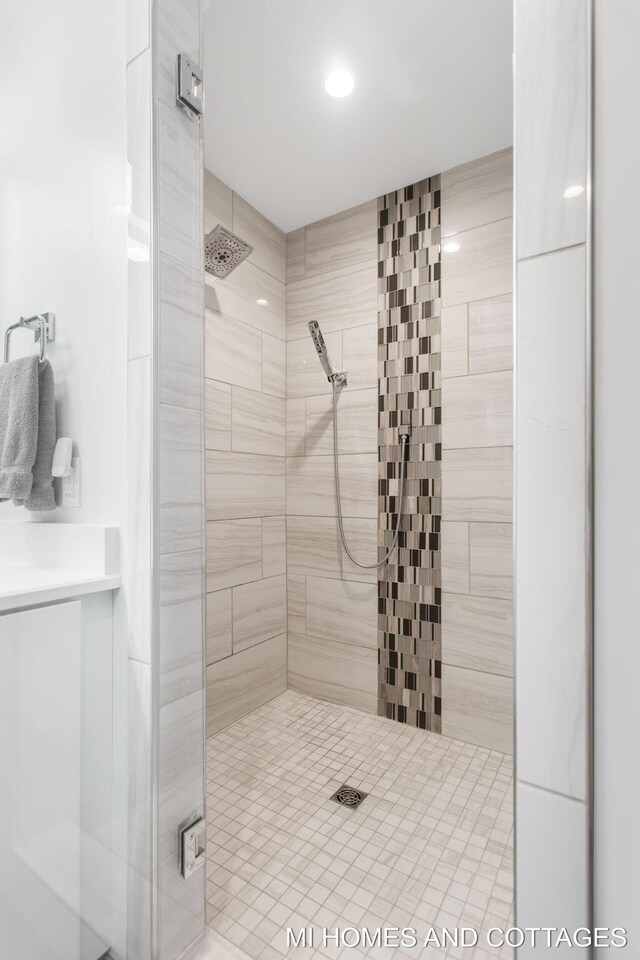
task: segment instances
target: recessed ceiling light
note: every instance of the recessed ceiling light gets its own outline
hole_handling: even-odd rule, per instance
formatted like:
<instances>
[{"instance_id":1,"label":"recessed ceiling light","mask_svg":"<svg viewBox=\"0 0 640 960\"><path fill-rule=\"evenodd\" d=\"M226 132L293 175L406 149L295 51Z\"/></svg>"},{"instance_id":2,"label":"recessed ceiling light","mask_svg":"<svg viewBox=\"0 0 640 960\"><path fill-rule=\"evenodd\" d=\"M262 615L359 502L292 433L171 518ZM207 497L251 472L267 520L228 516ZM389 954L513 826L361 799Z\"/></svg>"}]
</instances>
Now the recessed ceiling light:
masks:
<instances>
[{"instance_id":1,"label":"recessed ceiling light","mask_svg":"<svg viewBox=\"0 0 640 960\"><path fill-rule=\"evenodd\" d=\"M566 199L570 199L575 198L581 195L584 191L584 187L580 185L573 185L564 190L563 197Z\"/></svg>"},{"instance_id":2,"label":"recessed ceiling light","mask_svg":"<svg viewBox=\"0 0 640 960\"><path fill-rule=\"evenodd\" d=\"M456 252L460 250L460 244L455 241L451 241L444 244L442 248L444 253L452 253Z\"/></svg>"},{"instance_id":3,"label":"recessed ceiling light","mask_svg":"<svg viewBox=\"0 0 640 960\"><path fill-rule=\"evenodd\" d=\"M337 98L341 98L349 95L354 90L354 78L347 70L341 69L336 69L329 74L325 81L325 90L331 96Z\"/></svg>"},{"instance_id":4,"label":"recessed ceiling light","mask_svg":"<svg viewBox=\"0 0 640 960\"><path fill-rule=\"evenodd\" d=\"M262 306L267 306L269 302L268 301L268 300L263 298L259 298L257 299L256 300L256 304Z\"/></svg>"}]
</instances>

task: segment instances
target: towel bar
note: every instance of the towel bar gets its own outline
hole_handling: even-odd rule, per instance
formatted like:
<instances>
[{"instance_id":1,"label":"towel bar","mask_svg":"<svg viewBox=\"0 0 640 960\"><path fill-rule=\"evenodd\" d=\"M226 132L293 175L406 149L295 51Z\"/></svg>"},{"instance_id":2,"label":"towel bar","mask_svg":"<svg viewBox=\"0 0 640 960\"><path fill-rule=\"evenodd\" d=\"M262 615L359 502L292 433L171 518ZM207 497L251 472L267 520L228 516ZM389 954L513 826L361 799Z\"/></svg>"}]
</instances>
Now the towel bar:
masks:
<instances>
[{"instance_id":1,"label":"towel bar","mask_svg":"<svg viewBox=\"0 0 640 960\"><path fill-rule=\"evenodd\" d=\"M9 349L11 333L15 330L20 328L33 329L35 342L40 342L40 362L44 361L46 357L46 342L55 340L55 314L51 312L47 312L28 318L20 317L18 321L7 328L4 339L4 361L6 364L9 360Z\"/></svg>"}]
</instances>

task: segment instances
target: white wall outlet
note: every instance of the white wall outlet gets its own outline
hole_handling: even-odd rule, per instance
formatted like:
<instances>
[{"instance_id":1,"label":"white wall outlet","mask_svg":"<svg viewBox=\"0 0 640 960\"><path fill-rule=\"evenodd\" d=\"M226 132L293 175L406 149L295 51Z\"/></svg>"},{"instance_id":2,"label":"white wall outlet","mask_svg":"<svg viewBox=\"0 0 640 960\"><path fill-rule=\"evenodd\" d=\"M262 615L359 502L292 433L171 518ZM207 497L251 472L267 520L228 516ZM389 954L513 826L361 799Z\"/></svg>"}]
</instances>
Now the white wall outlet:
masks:
<instances>
[{"instance_id":1,"label":"white wall outlet","mask_svg":"<svg viewBox=\"0 0 640 960\"><path fill-rule=\"evenodd\" d=\"M69 476L62 478L62 493L61 506L80 507L80 488L81 466L79 457L71 459L71 472Z\"/></svg>"}]
</instances>

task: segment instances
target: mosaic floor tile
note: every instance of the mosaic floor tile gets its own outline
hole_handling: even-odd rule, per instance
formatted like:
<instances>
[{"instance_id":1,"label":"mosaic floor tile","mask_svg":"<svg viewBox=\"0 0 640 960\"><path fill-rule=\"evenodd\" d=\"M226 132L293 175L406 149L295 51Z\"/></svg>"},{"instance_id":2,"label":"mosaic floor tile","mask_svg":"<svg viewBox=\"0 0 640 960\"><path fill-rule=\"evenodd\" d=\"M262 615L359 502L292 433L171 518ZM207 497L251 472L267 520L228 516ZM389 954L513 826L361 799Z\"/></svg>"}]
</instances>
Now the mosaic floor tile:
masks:
<instances>
[{"instance_id":1,"label":"mosaic floor tile","mask_svg":"<svg viewBox=\"0 0 640 960\"><path fill-rule=\"evenodd\" d=\"M343 958L375 960L382 958L491 957L500 960L513 955L507 950L424 947L391 949L378 946L340 947L322 945L322 928L414 927L419 935L430 928L469 926L481 931L513 924L513 768L510 756L288 691L208 740L207 919L213 939L202 960L216 960L231 956L253 960ZM368 794L357 809L342 807L330 798L345 782ZM286 928L314 927L314 946L287 948Z\"/></svg>"}]
</instances>

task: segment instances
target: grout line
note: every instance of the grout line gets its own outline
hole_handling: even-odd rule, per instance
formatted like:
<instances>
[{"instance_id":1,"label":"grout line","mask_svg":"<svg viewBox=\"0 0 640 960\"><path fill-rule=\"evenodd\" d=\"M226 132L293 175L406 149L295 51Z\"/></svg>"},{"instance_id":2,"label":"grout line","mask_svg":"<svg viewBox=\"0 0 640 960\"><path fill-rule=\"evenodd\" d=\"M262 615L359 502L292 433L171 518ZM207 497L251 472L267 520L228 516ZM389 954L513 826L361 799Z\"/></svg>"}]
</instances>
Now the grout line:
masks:
<instances>
[{"instance_id":1,"label":"grout line","mask_svg":"<svg viewBox=\"0 0 640 960\"><path fill-rule=\"evenodd\" d=\"M514 678L513 673L511 674L498 673L494 671L479 669L481 668L463 666L456 663L451 663L443 659L442 662L443 666L452 667L456 669L462 670L468 673L481 674L484 676L498 677L513 682ZM510 712L510 718L512 718L512 714Z\"/></svg>"},{"instance_id":2,"label":"grout line","mask_svg":"<svg viewBox=\"0 0 640 960\"><path fill-rule=\"evenodd\" d=\"M549 794L558 797L568 800L586 807L587 805L587 801L570 795L527 780L518 778L516 783L525 785Z\"/></svg>"},{"instance_id":3,"label":"grout line","mask_svg":"<svg viewBox=\"0 0 640 960\"><path fill-rule=\"evenodd\" d=\"M513 373L513 367L508 367L487 371L481 371L473 373L461 374L446 376L442 376L442 381L459 380L464 380L481 376L485 376L497 373Z\"/></svg>"},{"instance_id":4,"label":"grout line","mask_svg":"<svg viewBox=\"0 0 640 960\"><path fill-rule=\"evenodd\" d=\"M541 258L553 256L555 254L581 247L586 247L586 242L584 241L579 242L541 252L524 257L518 258L517 265L536 260Z\"/></svg>"}]
</instances>

